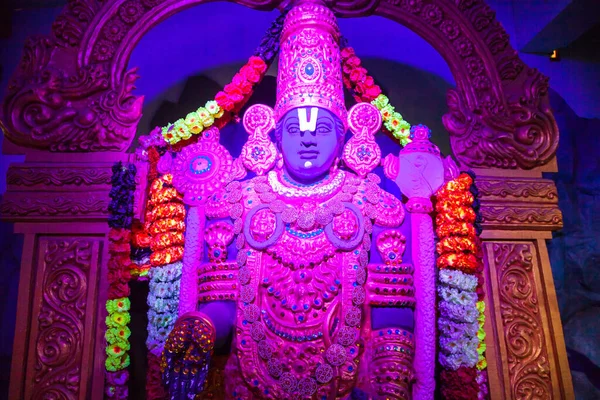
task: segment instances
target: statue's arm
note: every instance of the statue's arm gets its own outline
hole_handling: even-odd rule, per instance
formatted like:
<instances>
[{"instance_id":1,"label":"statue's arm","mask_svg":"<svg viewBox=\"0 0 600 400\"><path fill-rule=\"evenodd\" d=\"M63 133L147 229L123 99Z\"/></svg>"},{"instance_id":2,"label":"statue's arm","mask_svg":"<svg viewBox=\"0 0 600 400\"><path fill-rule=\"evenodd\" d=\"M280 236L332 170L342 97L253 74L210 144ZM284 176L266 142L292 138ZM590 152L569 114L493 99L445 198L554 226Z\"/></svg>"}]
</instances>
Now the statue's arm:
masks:
<instances>
[{"instance_id":1,"label":"statue's arm","mask_svg":"<svg viewBox=\"0 0 600 400\"><path fill-rule=\"evenodd\" d=\"M179 318L165 345L163 360L164 381L168 388L170 398L174 399L187 393L199 393L204 387L213 352L227 352L235 316L235 304L237 273L237 266L235 261L237 250L233 242L233 226L228 216L222 214L224 210L216 210L210 205L204 208L193 206L188 209L186 225L186 236L180 295Z\"/></svg>"}]
</instances>

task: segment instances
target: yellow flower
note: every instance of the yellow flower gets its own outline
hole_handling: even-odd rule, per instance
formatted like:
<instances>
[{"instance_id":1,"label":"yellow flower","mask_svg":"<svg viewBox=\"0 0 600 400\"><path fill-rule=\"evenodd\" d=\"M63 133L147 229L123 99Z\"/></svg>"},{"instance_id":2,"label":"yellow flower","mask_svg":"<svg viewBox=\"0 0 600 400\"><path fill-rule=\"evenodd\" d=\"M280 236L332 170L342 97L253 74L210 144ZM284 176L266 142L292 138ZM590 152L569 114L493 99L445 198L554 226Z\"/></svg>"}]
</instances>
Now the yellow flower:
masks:
<instances>
[{"instance_id":1,"label":"yellow flower","mask_svg":"<svg viewBox=\"0 0 600 400\"><path fill-rule=\"evenodd\" d=\"M480 314L483 314L485 310L485 302L483 301L479 301L476 303L476 307Z\"/></svg>"},{"instance_id":2,"label":"yellow flower","mask_svg":"<svg viewBox=\"0 0 600 400\"><path fill-rule=\"evenodd\" d=\"M478 338L481 342L485 339L486 335L486 334L482 326L480 326L479 331L478 329L477 336Z\"/></svg>"},{"instance_id":3,"label":"yellow flower","mask_svg":"<svg viewBox=\"0 0 600 400\"><path fill-rule=\"evenodd\" d=\"M481 340L478 346L477 352L481 355L482 354L486 351L486 344L482 341Z\"/></svg>"},{"instance_id":4,"label":"yellow flower","mask_svg":"<svg viewBox=\"0 0 600 400\"><path fill-rule=\"evenodd\" d=\"M130 321L130 316L128 312L122 313L117 312L110 315L111 320L116 324L112 327L121 327L127 325Z\"/></svg>"},{"instance_id":5,"label":"yellow flower","mask_svg":"<svg viewBox=\"0 0 600 400\"><path fill-rule=\"evenodd\" d=\"M480 356L478 362L476 366L478 370L482 370L486 368L487 366L487 361L484 356Z\"/></svg>"},{"instance_id":6,"label":"yellow flower","mask_svg":"<svg viewBox=\"0 0 600 400\"><path fill-rule=\"evenodd\" d=\"M222 116L222 111L223 111L216 101L215 100L211 100L206 103L205 107L210 114L215 118L219 118L220 114L218 117L219 112Z\"/></svg>"},{"instance_id":7,"label":"yellow flower","mask_svg":"<svg viewBox=\"0 0 600 400\"><path fill-rule=\"evenodd\" d=\"M184 120L183 119L179 119L174 123L175 134L181 138L181 139L185 140L189 139L192 135Z\"/></svg>"},{"instance_id":8,"label":"yellow flower","mask_svg":"<svg viewBox=\"0 0 600 400\"><path fill-rule=\"evenodd\" d=\"M108 356L116 357L120 357L124 355L126 351L130 349L130 346L128 342L120 341L118 341L112 344L111 344L106 347L106 352Z\"/></svg>"},{"instance_id":9,"label":"yellow flower","mask_svg":"<svg viewBox=\"0 0 600 400\"><path fill-rule=\"evenodd\" d=\"M392 117L394 113L394 108L393 106L388 104L381 109L381 114L384 121L389 121Z\"/></svg>"},{"instance_id":10,"label":"yellow flower","mask_svg":"<svg viewBox=\"0 0 600 400\"><path fill-rule=\"evenodd\" d=\"M195 112L188 113L184 121L186 125L189 129L190 128L198 123L200 119L199 115Z\"/></svg>"},{"instance_id":11,"label":"yellow flower","mask_svg":"<svg viewBox=\"0 0 600 400\"><path fill-rule=\"evenodd\" d=\"M173 145L174 144L180 141L180 139L178 135L177 137L173 124L170 124L162 128L162 135L167 142Z\"/></svg>"},{"instance_id":12,"label":"yellow flower","mask_svg":"<svg viewBox=\"0 0 600 400\"><path fill-rule=\"evenodd\" d=\"M118 357L108 356L105 361L105 366L108 371L114 372L118 370L123 369L122 364L121 357Z\"/></svg>"},{"instance_id":13,"label":"yellow flower","mask_svg":"<svg viewBox=\"0 0 600 400\"><path fill-rule=\"evenodd\" d=\"M198 116L204 127L208 127L212 125L214 121L214 119L210 112L205 108L201 107L197 110L197 112Z\"/></svg>"},{"instance_id":14,"label":"yellow flower","mask_svg":"<svg viewBox=\"0 0 600 400\"><path fill-rule=\"evenodd\" d=\"M387 106L389 104L389 100L388 97L383 94L380 94L376 99L372 101L373 106L374 105L380 110Z\"/></svg>"},{"instance_id":15,"label":"yellow flower","mask_svg":"<svg viewBox=\"0 0 600 400\"><path fill-rule=\"evenodd\" d=\"M130 301L128 298L124 297L125 298L121 298L112 300L108 300L106 304L106 308L109 313L120 312L128 311L130 309L130 305L131 305Z\"/></svg>"}]
</instances>

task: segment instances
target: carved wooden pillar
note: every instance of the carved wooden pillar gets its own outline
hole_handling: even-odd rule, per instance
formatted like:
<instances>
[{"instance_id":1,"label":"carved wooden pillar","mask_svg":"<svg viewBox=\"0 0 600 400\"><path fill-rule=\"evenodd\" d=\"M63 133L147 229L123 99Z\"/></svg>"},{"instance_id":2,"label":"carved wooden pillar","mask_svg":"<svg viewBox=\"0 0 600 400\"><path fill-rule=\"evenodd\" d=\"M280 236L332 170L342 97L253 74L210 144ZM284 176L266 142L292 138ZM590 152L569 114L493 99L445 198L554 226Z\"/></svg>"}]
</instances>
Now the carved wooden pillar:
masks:
<instances>
[{"instance_id":1,"label":"carved wooden pillar","mask_svg":"<svg viewBox=\"0 0 600 400\"><path fill-rule=\"evenodd\" d=\"M22 150L26 155L25 163L10 165L7 178L8 188L0 208L1 218L15 223L15 233L24 234L24 245L21 264L17 310L17 323L14 341L9 399L37 399L54 398L77 399L99 399L103 398L104 346L103 334L107 252L107 224L111 170L114 161L125 160L128 155L115 153L55 154Z\"/></svg>"},{"instance_id":2,"label":"carved wooden pillar","mask_svg":"<svg viewBox=\"0 0 600 400\"><path fill-rule=\"evenodd\" d=\"M562 228L562 215L558 207L557 188L552 180L542 178L541 171L512 171L488 169L477 170L476 184L480 192L484 231L482 235L485 264L487 353L491 400L532 398L543 399L573 399L574 395L550 263L545 240L551 239L551 231ZM556 167L546 167L545 172Z\"/></svg>"}]
</instances>

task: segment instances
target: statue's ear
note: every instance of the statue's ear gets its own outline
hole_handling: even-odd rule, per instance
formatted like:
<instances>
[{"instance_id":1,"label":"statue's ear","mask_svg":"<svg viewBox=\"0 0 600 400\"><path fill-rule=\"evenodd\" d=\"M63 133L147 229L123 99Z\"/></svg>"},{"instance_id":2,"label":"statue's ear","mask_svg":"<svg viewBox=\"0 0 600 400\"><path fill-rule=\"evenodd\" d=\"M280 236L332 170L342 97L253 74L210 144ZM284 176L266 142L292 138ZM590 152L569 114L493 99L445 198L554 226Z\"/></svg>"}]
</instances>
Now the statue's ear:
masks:
<instances>
[{"instance_id":1,"label":"statue's ear","mask_svg":"<svg viewBox=\"0 0 600 400\"><path fill-rule=\"evenodd\" d=\"M275 126L274 110L270 107L262 104L257 104L250 107L244 115L243 120L244 127L249 135L249 139L244 145L240 156L245 167L258 175L262 175L271 169L275 164L277 156L277 151L268 134Z\"/></svg>"}]
</instances>

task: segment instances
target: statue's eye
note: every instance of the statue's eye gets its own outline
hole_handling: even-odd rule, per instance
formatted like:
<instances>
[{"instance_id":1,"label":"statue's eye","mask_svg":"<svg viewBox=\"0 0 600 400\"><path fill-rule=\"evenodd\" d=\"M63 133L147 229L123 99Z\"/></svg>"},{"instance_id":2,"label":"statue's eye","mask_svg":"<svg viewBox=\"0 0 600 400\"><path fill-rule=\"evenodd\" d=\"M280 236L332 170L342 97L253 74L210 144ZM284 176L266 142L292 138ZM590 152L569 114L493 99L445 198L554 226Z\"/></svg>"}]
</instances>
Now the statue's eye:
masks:
<instances>
[{"instance_id":1,"label":"statue's eye","mask_svg":"<svg viewBox=\"0 0 600 400\"><path fill-rule=\"evenodd\" d=\"M316 132L319 133L327 133L331 132L331 128L327 125L323 124L319 124L317 127Z\"/></svg>"},{"instance_id":2,"label":"statue's eye","mask_svg":"<svg viewBox=\"0 0 600 400\"><path fill-rule=\"evenodd\" d=\"M296 134L300 132L299 126L297 125L290 125L286 127L288 128L287 129L288 133L292 134Z\"/></svg>"}]
</instances>

